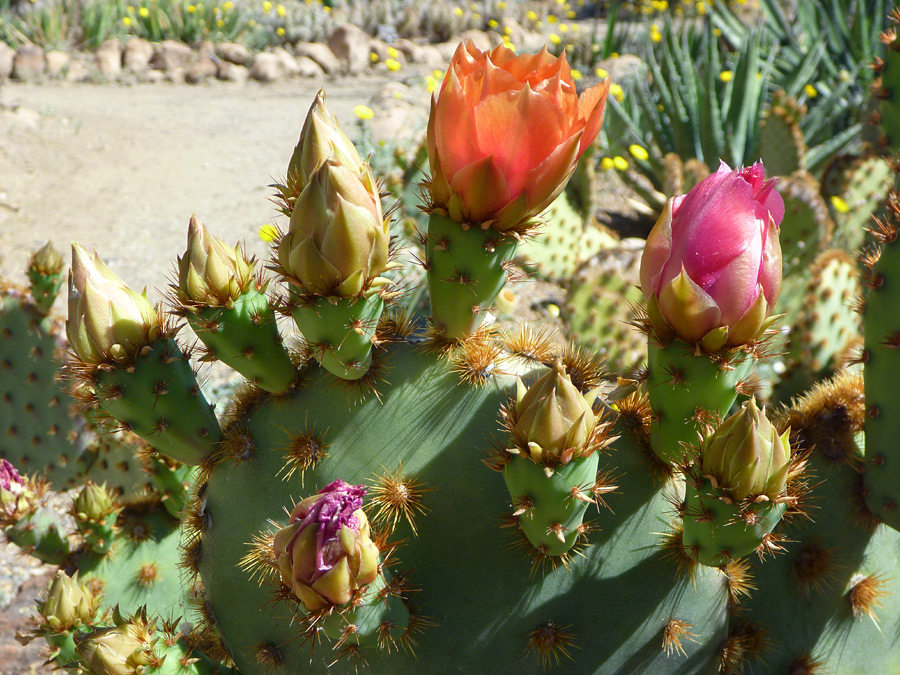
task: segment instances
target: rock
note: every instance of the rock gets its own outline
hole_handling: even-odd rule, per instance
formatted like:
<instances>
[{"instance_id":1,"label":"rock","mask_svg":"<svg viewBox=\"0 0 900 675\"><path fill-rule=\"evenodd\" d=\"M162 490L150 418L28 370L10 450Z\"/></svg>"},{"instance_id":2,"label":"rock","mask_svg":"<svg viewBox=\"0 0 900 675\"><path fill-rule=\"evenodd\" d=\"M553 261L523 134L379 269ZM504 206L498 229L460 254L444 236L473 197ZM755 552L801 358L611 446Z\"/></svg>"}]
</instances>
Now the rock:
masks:
<instances>
[{"instance_id":1,"label":"rock","mask_svg":"<svg viewBox=\"0 0 900 675\"><path fill-rule=\"evenodd\" d=\"M111 39L103 42L97 49L94 55L94 62L101 75L107 78L115 78L121 73L122 65L122 57L123 51L122 46L118 39Z\"/></svg>"},{"instance_id":2,"label":"rock","mask_svg":"<svg viewBox=\"0 0 900 675\"><path fill-rule=\"evenodd\" d=\"M248 68L244 66L231 63L223 60L219 65L218 72L218 79L231 82L244 83L249 78L250 72Z\"/></svg>"},{"instance_id":3,"label":"rock","mask_svg":"<svg viewBox=\"0 0 900 675\"><path fill-rule=\"evenodd\" d=\"M390 50L391 46L383 40L376 38L372 38L369 43L369 52L377 55L380 63L391 57L390 56ZM371 56L370 61L371 63Z\"/></svg>"},{"instance_id":4,"label":"rock","mask_svg":"<svg viewBox=\"0 0 900 675\"><path fill-rule=\"evenodd\" d=\"M184 84L186 81L186 70L184 67L178 66L165 71L164 75L166 80L174 84Z\"/></svg>"},{"instance_id":5,"label":"rock","mask_svg":"<svg viewBox=\"0 0 900 675\"><path fill-rule=\"evenodd\" d=\"M368 104L376 113L368 123L374 141L387 140L394 142L412 141L426 127L428 106L421 100L417 100L415 90L408 86L399 82L391 82L380 89L370 100Z\"/></svg>"},{"instance_id":6,"label":"rock","mask_svg":"<svg viewBox=\"0 0 900 675\"><path fill-rule=\"evenodd\" d=\"M210 77L217 77L218 71L218 65L212 58L206 57L201 57L188 67L184 74L185 82L192 84L198 84Z\"/></svg>"},{"instance_id":7,"label":"rock","mask_svg":"<svg viewBox=\"0 0 900 675\"><path fill-rule=\"evenodd\" d=\"M441 55L445 66L451 60L460 43L459 39L436 44L434 47Z\"/></svg>"},{"instance_id":8,"label":"rock","mask_svg":"<svg viewBox=\"0 0 900 675\"><path fill-rule=\"evenodd\" d=\"M150 63L154 68L167 71L171 71L180 68L184 68L188 63L192 56L192 50L188 45L174 40L165 40L157 45Z\"/></svg>"},{"instance_id":9,"label":"rock","mask_svg":"<svg viewBox=\"0 0 900 675\"><path fill-rule=\"evenodd\" d=\"M298 43L295 49L296 56L304 56L310 58L319 65L326 75L335 75L340 73L342 69L341 64L339 60L327 45L319 43Z\"/></svg>"},{"instance_id":10,"label":"rock","mask_svg":"<svg viewBox=\"0 0 900 675\"><path fill-rule=\"evenodd\" d=\"M205 59L209 59L214 61L218 58L216 50L216 45L208 40L201 42L196 51L196 60Z\"/></svg>"},{"instance_id":11,"label":"rock","mask_svg":"<svg viewBox=\"0 0 900 675\"><path fill-rule=\"evenodd\" d=\"M91 73L85 64L78 60L74 60L68 65L68 69L66 71L65 80L68 82L83 82L91 79Z\"/></svg>"},{"instance_id":12,"label":"rock","mask_svg":"<svg viewBox=\"0 0 900 675\"><path fill-rule=\"evenodd\" d=\"M305 56L297 56L295 60L297 68L297 74L302 77L309 78L325 78L325 73L319 64L310 58Z\"/></svg>"},{"instance_id":13,"label":"rock","mask_svg":"<svg viewBox=\"0 0 900 675\"><path fill-rule=\"evenodd\" d=\"M350 74L359 74L365 71L370 65L370 46L371 37L360 28L352 24L342 24L335 29L329 38L328 46L335 55L341 62L345 71Z\"/></svg>"},{"instance_id":14,"label":"rock","mask_svg":"<svg viewBox=\"0 0 900 675\"><path fill-rule=\"evenodd\" d=\"M45 67L45 58L43 49L36 45L28 44L20 47L16 52L13 59L12 77L18 80L29 81L37 79L44 73Z\"/></svg>"},{"instance_id":15,"label":"rock","mask_svg":"<svg viewBox=\"0 0 900 675\"><path fill-rule=\"evenodd\" d=\"M217 52L219 57L224 60L237 65L244 65L251 59L251 54L248 48L242 44L234 43L220 43L217 48Z\"/></svg>"},{"instance_id":16,"label":"rock","mask_svg":"<svg viewBox=\"0 0 900 675\"><path fill-rule=\"evenodd\" d=\"M282 47L275 47L271 53L276 56L280 63L284 74L293 76L299 74L298 69L297 60L288 52Z\"/></svg>"},{"instance_id":17,"label":"rock","mask_svg":"<svg viewBox=\"0 0 900 675\"><path fill-rule=\"evenodd\" d=\"M158 83L163 82L166 78L165 73L159 70L146 70L141 75L141 81L149 83Z\"/></svg>"},{"instance_id":18,"label":"rock","mask_svg":"<svg viewBox=\"0 0 900 675\"><path fill-rule=\"evenodd\" d=\"M123 58L124 65L127 70L134 73L142 73L148 69L154 53L153 45L146 39L137 37L133 37L125 44Z\"/></svg>"},{"instance_id":19,"label":"rock","mask_svg":"<svg viewBox=\"0 0 900 675\"><path fill-rule=\"evenodd\" d=\"M0 81L7 79L12 75L13 67L13 62L16 52L14 49L1 40L0 41Z\"/></svg>"},{"instance_id":20,"label":"rock","mask_svg":"<svg viewBox=\"0 0 900 675\"><path fill-rule=\"evenodd\" d=\"M449 59L445 59L442 53L437 48L432 45L422 45L419 50L418 54L419 62L431 68L436 68L445 69L449 62Z\"/></svg>"},{"instance_id":21,"label":"rock","mask_svg":"<svg viewBox=\"0 0 900 675\"><path fill-rule=\"evenodd\" d=\"M459 41L464 42L471 40L478 49L484 51L492 49L496 44L489 34L483 31L472 29L461 32L459 36ZM502 42L502 38L498 41Z\"/></svg>"},{"instance_id":22,"label":"rock","mask_svg":"<svg viewBox=\"0 0 900 675\"><path fill-rule=\"evenodd\" d=\"M58 77L62 75L64 71L71 61L71 57L67 53L57 50L53 50L45 53L46 69L48 74L52 77Z\"/></svg>"},{"instance_id":23,"label":"rock","mask_svg":"<svg viewBox=\"0 0 900 675\"><path fill-rule=\"evenodd\" d=\"M646 67L639 57L628 54L624 54L617 57L605 59L597 65L608 72L612 82L616 83L624 87L629 83L647 75Z\"/></svg>"},{"instance_id":24,"label":"rock","mask_svg":"<svg viewBox=\"0 0 900 675\"><path fill-rule=\"evenodd\" d=\"M261 52L256 55L250 71L250 76L254 79L261 82L272 82L280 78L284 73L283 65L279 59L275 54L265 52Z\"/></svg>"}]
</instances>

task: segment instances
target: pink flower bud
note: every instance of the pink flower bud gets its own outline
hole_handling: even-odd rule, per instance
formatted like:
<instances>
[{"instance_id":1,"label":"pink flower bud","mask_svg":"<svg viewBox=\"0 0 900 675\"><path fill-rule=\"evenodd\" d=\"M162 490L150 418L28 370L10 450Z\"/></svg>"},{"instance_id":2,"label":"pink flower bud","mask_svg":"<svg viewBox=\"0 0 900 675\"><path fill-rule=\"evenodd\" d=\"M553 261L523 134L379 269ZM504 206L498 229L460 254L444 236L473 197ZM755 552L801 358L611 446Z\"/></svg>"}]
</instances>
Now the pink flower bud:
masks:
<instances>
[{"instance_id":1,"label":"pink flower bud","mask_svg":"<svg viewBox=\"0 0 900 675\"><path fill-rule=\"evenodd\" d=\"M507 230L539 214L559 195L574 170L578 158L596 137L602 122L609 85L608 79L578 95L564 52L558 59L544 50L536 55L517 55L502 45L484 53L469 42L460 45L453 57L437 99L433 99L427 134L428 153L432 174L430 185L434 205L446 209L453 221L487 223L499 230Z\"/></svg>"},{"instance_id":2,"label":"pink flower bud","mask_svg":"<svg viewBox=\"0 0 900 675\"><path fill-rule=\"evenodd\" d=\"M702 181L687 194L671 199L648 237L641 264L641 283L651 321L662 334L674 334L688 342L701 342L707 350L714 351L726 346L738 346L758 337L768 324L767 319L780 293L782 260L777 231L784 214L783 199L774 189L774 179L766 181L762 162L747 168L733 170L722 161L718 170Z\"/></svg>"}]
</instances>

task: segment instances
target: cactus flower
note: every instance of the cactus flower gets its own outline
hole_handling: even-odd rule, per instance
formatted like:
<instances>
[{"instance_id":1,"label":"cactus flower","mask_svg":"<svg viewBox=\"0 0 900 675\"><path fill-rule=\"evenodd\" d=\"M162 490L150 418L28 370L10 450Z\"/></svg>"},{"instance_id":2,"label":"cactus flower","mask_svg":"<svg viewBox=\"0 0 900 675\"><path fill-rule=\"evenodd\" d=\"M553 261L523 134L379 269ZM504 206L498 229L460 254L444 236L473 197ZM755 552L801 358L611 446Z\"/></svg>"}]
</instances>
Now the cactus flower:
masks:
<instances>
[{"instance_id":1,"label":"cactus flower","mask_svg":"<svg viewBox=\"0 0 900 675\"><path fill-rule=\"evenodd\" d=\"M325 106L325 91L320 89L308 113L298 143L293 152L288 168L288 183L297 194L307 185L316 171L327 159L332 158L341 165L363 173L363 163L356 148L346 135L334 116L329 114Z\"/></svg>"},{"instance_id":2,"label":"cactus flower","mask_svg":"<svg viewBox=\"0 0 900 675\"><path fill-rule=\"evenodd\" d=\"M73 577L69 577L63 570L59 570L51 584L45 600L39 608L44 621L57 633L70 630L81 625L88 625L92 623L97 607L96 597L91 594L79 581L77 571Z\"/></svg>"},{"instance_id":3,"label":"cactus flower","mask_svg":"<svg viewBox=\"0 0 900 675\"><path fill-rule=\"evenodd\" d=\"M559 195L574 170L577 160L600 131L609 87L609 79L577 95L565 52L558 59L544 49L537 55L518 55L502 45L487 53L477 49L471 41L460 45L453 57L437 98L433 98L427 133L427 144L432 177L430 184L434 206L446 208L451 218L459 222L488 223L497 230L507 230L539 214Z\"/></svg>"},{"instance_id":4,"label":"cactus flower","mask_svg":"<svg viewBox=\"0 0 900 675\"><path fill-rule=\"evenodd\" d=\"M758 337L768 324L768 317L778 297L781 284L782 263L778 229L784 214L783 199L774 189L774 180L766 180L762 162L747 168L733 170L722 161L718 170L699 183L688 194L671 198L648 238L641 262L640 277L651 321L663 335L674 333L686 342L700 342L709 351L741 345Z\"/></svg>"},{"instance_id":5,"label":"cactus flower","mask_svg":"<svg viewBox=\"0 0 900 675\"><path fill-rule=\"evenodd\" d=\"M550 466L566 464L573 459L581 456L597 422L591 406L591 398L585 397L573 384L563 365L557 362L551 371L540 378L526 391L520 381L516 407L514 432L518 439L528 446L531 460Z\"/></svg>"},{"instance_id":6,"label":"cactus flower","mask_svg":"<svg viewBox=\"0 0 900 675\"><path fill-rule=\"evenodd\" d=\"M344 166L332 158L326 161L312 177L295 202L288 232L278 245L278 260L288 280L309 294L337 296L347 298L360 295L370 282L386 269L390 236L388 221L383 217L378 188L368 166L364 165L361 173L354 167Z\"/></svg>"},{"instance_id":7,"label":"cactus flower","mask_svg":"<svg viewBox=\"0 0 900 675\"><path fill-rule=\"evenodd\" d=\"M324 488L316 495L303 500L294 507L287 526L277 533L274 540L274 552L283 583L291 589L311 612L330 605L341 605L350 601L356 590L377 579L379 551L371 539L368 520L361 507L366 490L364 486L352 486L338 480Z\"/></svg>"},{"instance_id":8,"label":"cactus flower","mask_svg":"<svg viewBox=\"0 0 900 675\"><path fill-rule=\"evenodd\" d=\"M702 442L700 450L702 474L715 480L716 484L736 501L763 496L774 501L784 491L791 462L791 453L788 429L780 437L776 429L761 410L756 406L755 398L744 403L740 411L728 418L710 435Z\"/></svg>"},{"instance_id":9,"label":"cactus flower","mask_svg":"<svg viewBox=\"0 0 900 675\"><path fill-rule=\"evenodd\" d=\"M81 360L87 363L129 363L139 351L158 337L161 327L157 312L144 293L138 293L128 288L122 280L109 269L95 252L92 258L80 245L72 244L72 266L69 273L69 287L67 333L72 348Z\"/></svg>"},{"instance_id":10,"label":"cactus flower","mask_svg":"<svg viewBox=\"0 0 900 675\"><path fill-rule=\"evenodd\" d=\"M186 253L177 260L179 278L178 294L183 300L214 306L228 306L251 286L253 275L253 265L244 259L240 246L232 247L210 233L200 220L193 216L189 224Z\"/></svg>"}]
</instances>

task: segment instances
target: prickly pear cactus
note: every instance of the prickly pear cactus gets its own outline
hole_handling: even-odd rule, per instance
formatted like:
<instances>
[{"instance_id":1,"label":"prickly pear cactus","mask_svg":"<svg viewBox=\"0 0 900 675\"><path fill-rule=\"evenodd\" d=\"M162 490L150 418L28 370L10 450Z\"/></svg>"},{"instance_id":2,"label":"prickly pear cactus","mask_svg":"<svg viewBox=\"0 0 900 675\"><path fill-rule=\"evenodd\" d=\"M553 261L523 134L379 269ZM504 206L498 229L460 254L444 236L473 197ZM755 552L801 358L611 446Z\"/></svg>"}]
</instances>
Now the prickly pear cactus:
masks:
<instances>
[{"instance_id":1,"label":"prickly pear cactus","mask_svg":"<svg viewBox=\"0 0 900 675\"><path fill-rule=\"evenodd\" d=\"M780 91L780 95L776 95L770 108L761 123L759 135L759 155L771 175L787 175L805 168L806 145L799 123L806 109Z\"/></svg>"},{"instance_id":2,"label":"prickly pear cactus","mask_svg":"<svg viewBox=\"0 0 900 675\"><path fill-rule=\"evenodd\" d=\"M887 161L879 157L873 156L857 161L849 173L843 193L839 195L842 201L842 209L832 208L835 224L834 245L849 251L855 251L863 246L865 231L869 225L873 215L877 214L893 185L894 173Z\"/></svg>"},{"instance_id":3,"label":"prickly pear cactus","mask_svg":"<svg viewBox=\"0 0 900 675\"><path fill-rule=\"evenodd\" d=\"M876 58L873 68L876 72L877 78L873 85L873 95L879 101L875 119L880 132L879 149L887 153L894 153L900 146L900 78L900 40L897 33L897 27L900 23L900 11L895 8L887 18L893 26L881 34L881 41L885 48L883 58Z\"/></svg>"}]
</instances>

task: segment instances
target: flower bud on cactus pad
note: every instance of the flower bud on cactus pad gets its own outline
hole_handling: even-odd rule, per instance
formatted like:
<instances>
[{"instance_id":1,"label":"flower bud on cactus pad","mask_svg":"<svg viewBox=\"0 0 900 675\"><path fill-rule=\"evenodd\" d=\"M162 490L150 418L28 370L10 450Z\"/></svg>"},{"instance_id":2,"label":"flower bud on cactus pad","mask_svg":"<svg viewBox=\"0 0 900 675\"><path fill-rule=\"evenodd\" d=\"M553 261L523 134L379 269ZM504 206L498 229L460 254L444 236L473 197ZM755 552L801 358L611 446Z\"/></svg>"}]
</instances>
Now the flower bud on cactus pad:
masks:
<instances>
[{"instance_id":1,"label":"flower bud on cactus pad","mask_svg":"<svg viewBox=\"0 0 900 675\"><path fill-rule=\"evenodd\" d=\"M59 570L51 583L46 598L43 603L39 605L39 612L44 621L54 632L58 633L92 623L97 609L97 597L83 584L79 582L77 571L74 576L70 577L63 571Z\"/></svg>"},{"instance_id":2,"label":"flower bud on cactus pad","mask_svg":"<svg viewBox=\"0 0 900 675\"><path fill-rule=\"evenodd\" d=\"M58 252L49 240L45 245L32 254L27 273L30 283L32 296L38 308L44 313L48 313L55 300L63 280L64 261Z\"/></svg>"},{"instance_id":3,"label":"flower bud on cactus pad","mask_svg":"<svg viewBox=\"0 0 900 675\"><path fill-rule=\"evenodd\" d=\"M704 179L687 194L671 199L648 237L641 263L641 286L648 303L649 318L661 336L675 335L686 342L700 342L707 351L716 351L725 346L738 346L757 338L770 323L768 319L780 292L782 267L778 229L784 214L784 203L772 180L766 181L762 162L745 169L731 170L723 161L717 172Z\"/></svg>"},{"instance_id":4,"label":"flower bud on cactus pad","mask_svg":"<svg viewBox=\"0 0 900 675\"><path fill-rule=\"evenodd\" d=\"M357 590L374 581L378 575L378 549L371 539L369 523L361 507L366 490L364 486L351 486L338 479L324 488L316 495L303 500L294 507L288 525L277 533L274 540L274 552L283 583L291 589L311 612L330 605L342 605L349 602Z\"/></svg>"},{"instance_id":5,"label":"flower bud on cactus pad","mask_svg":"<svg viewBox=\"0 0 900 675\"><path fill-rule=\"evenodd\" d=\"M592 397L584 397L573 384L563 365L558 362L552 370L526 390L520 381L515 412L515 424L514 431L517 438L528 447L529 456L533 461L550 466L564 464L583 455L595 425L595 417L591 407Z\"/></svg>"},{"instance_id":6,"label":"flower bud on cactus pad","mask_svg":"<svg viewBox=\"0 0 900 675\"><path fill-rule=\"evenodd\" d=\"M57 250L53 247L52 243L48 241L45 245L32 254L29 266L29 270L44 275L54 275L60 273L65 265L62 257Z\"/></svg>"},{"instance_id":7,"label":"flower bud on cactus pad","mask_svg":"<svg viewBox=\"0 0 900 675\"><path fill-rule=\"evenodd\" d=\"M96 253L91 257L80 245L72 244L72 267L69 274L69 288L67 334L72 348L81 360L87 363L130 363L143 347L154 341L160 333L160 320L155 309L143 293L138 293L128 288L122 280L109 269Z\"/></svg>"},{"instance_id":8,"label":"flower bud on cactus pad","mask_svg":"<svg viewBox=\"0 0 900 675\"><path fill-rule=\"evenodd\" d=\"M253 279L253 265L246 261L239 246L231 247L210 233L199 219L192 217L189 225L187 249L185 255L178 258L178 295L181 302L191 302L215 306L228 306L250 287Z\"/></svg>"},{"instance_id":9,"label":"flower bud on cactus pad","mask_svg":"<svg viewBox=\"0 0 900 675\"><path fill-rule=\"evenodd\" d=\"M762 411L756 406L755 399L751 399L743 404L742 410L726 419L717 430L702 442L700 452L702 471L703 475L715 481L716 485L725 490L736 502L763 495L772 500L777 499L784 491L791 462L791 453L788 429L781 436Z\"/></svg>"},{"instance_id":10,"label":"flower bud on cactus pad","mask_svg":"<svg viewBox=\"0 0 900 675\"><path fill-rule=\"evenodd\" d=\"M114 627L97 629L77 641L76 648L77 653L87 666L90 672L105 675L135 675L149 671L148 665L159 661L153 650L153 627L147 624L145 619L139 615L128 621L123 621L118 616Z\"/></svg>"},{"instance_id":11,"label":"flower bud on cactus pad","mask_svg":"<svg viewBox=\"0 0 900 675\"><path fill-rule=\"evenodd\" d=\"M359 172L363 172L363 163L355 147L344 132L333 115L329 114L325 106L325 91L320 89L307 115L298 143L293 152L288 168L287 187L299 194L309 182L314 174L325 161L331 158L343 166Z\"/></svg>"},{"instance_id":12,"label":"flower bud on cactus pad","mask_svg":"<svg viewBox=\"0 0 900 675\"><path fill-rule=\"evenodd\" d=\"M24 481L15 468L8 460L0 458L0 525L7 524L15 521L16 514L26 508L26 504L22 503L26 490Z\"/></svg>"},{"instance_id":13,"label":"flower bud on cactus pad","mask_svg":"<svg viewBox=\"0 0 900 675\"><path fill-rule=\"evenodd\" d=\"M105 485L101 486L94 483L89 483L82 488L74 502L73 509L77 519L97 522L101 521L114 510L114 503L106 489Z\"/></svg>"},{"instance_id":14,"label":"flower bud on cactus pad","mask_svg":"<svg viewBox=\"0 0 900 675\"><path fill-rule=\"evenodd\" d=\"M383 217L378 189L370 170L366 165L361 172L329 158L315 173L296 201L291 217L289 230L279 243L278 260L289 281L310 295L332 295L346 298L357 296L387 268L390 233L388 221Z\"/></svg>"}]
</instances>

